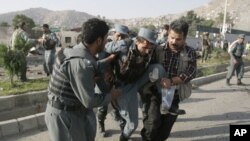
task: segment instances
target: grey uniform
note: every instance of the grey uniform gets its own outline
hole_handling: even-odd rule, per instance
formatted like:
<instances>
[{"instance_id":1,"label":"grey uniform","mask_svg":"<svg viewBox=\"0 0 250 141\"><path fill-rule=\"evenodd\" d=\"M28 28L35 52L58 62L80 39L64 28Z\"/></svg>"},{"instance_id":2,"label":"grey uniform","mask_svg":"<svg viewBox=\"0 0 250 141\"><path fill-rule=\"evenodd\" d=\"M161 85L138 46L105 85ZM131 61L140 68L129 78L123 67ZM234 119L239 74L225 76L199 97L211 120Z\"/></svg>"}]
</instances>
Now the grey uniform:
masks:
<instances>
[{"instance_id":1,"label":"grey uniform","mask_svg":"<svg viewBox=\"0 0 250 141\"><path fill-rule=\"evenodd\" d=\"M239 80L243 78L244 72L244 63L242 57L242 56L244 52L245 48L244 44L235 43L235 45L229 53L231 58L230 61L230 65L227 76L227 79L231 79L235 71L236 71L236 75ZM236 64L233 63L233 60L237 60L238 63Z\"/></svg>"},{"instance_id":2,"label":"grey uniform","mask_svg":"<svg viewBox=\"0 0 250 141\"><path fill-rule=\"evenodd\" d=\"M128 44L125 40L116 41L110 42L106 44L106 51L110 53L117 53L117 59L115 62L114 68L116 80L116 86L122 90L122 94L118 97L117 102L117 106L119 110L122 117L126 122L122 132L123 136L128 137L132 136L131 135L138 126L138 100L137 93L138 89L144 85L145 83L149 81L149 73L155 68L159 68L159 79L166 75L164 69L161 65L149 65L151 58L151 54L144 56L140 56L135 44ZM131 59L127 67L122 68L123 64L131 57ZM129 56L129 51L131 53Z\"/></svg>"},{"instance_id":3,"label":"grey uniform","mask_svg":"<svg viewBox=\"0 0 250 141\"><path fill-rule=\"evenodd\" d=\"M45 114L45 119L47 127L48 127L49 135L52 141L94 141L96 133L96 118L92 108L97 107L107 104L111 99L111 93L103 94L96 94L94 91L95 83L94 79L100 68L105 63L101 61L97 62L95 59L81 43L73 48L74 49L67 48L62 51L59 51L54 67L54 70L50 82L48 91L48 100L47 108Z\"/></svg>"},{"instance_id":4,"label":"grey uniform","mask_svg":"<svg viewBox=\"0 0 250 141\"><path fill-rule=\"evenodd\" d=\"M49 33L44 33L42 37L44 39L43 46L45 50L44 55L44 61L45 59L44 66L44 70L47 74L48 75L52 74L53 66L55 58L56 49L55 47L58 42L58 38L57 38L56 34L49 31Z\"/></svg>"}]
</instances>

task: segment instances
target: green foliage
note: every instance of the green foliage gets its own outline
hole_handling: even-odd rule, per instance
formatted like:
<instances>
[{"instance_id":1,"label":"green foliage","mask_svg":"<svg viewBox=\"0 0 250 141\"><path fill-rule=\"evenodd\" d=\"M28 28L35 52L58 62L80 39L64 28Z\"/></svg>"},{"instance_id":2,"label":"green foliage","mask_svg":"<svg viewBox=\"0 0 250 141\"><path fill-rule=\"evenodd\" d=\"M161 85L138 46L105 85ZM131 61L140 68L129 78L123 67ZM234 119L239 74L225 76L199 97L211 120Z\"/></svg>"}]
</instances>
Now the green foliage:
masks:
<instances>
[{"instance_id":1,"label":"green foliage","mask_svg":"<svg viewBox=\"0 0 250 141\"><path fill-rule=\"evenodd\" d=\"M4 64L3 65L4 61L4 56L7 52L8 49L6 45L4 44L0 44L0 66L1 68Z\"/></svg>"},{"instance_id":2,"label":"green foliage","mask_svg":"<svg viewBox=\"0 0 250 141\"><path fill-rule=\"evenodd\" d=\"M148 24L150 25L144 25L143 27L153 30L157 29L156 28L153 24Z\"/></svg>"},{"instance_id":3,"label":"green foliage","mask_svg":"<svg viewBox=\"0 0 250 141\"><path fill-rule=\"evenodd\" d=\"M0 85L2 89L4 90L0 91L0 96L7 95L11 95L20 94L32 91L44 90L48 88L49 78L42 78L38 79L32 79L26 82L23 82L17 81L15 86L10 85L10 83L5 81L0 81Z\"/></svg>"},{"instance_id":4,"label":"green foliage","mask_svg":"<svg viewBox=\"0 0 250 141\"><path fill-rule=\"evenodd\" d=\"M14 27L18 26L18 24L22 23L20 22L25 22L27 27L28 27L27 32L30 33L31 33L31 30L34 26L35 28L35 22L33 21L34 20L24 15L20 14L21 15L16 15L12 20L12 26Z\"/></svg>"},{"instance_id":5,"label":"green foliage","mask_svg":"<svg viewBox=\"0 0 250 141\"><path fill-rule=\"evenodd\" d=\"M11 26L7 23L9 22L1 22L0 25L2 27L9 27Z\"/></svg>"},{"instance_id":6,"label":"green foliage","mask_svg":"<svg viewBox=\"0 0 250 141\"><path fill-rule=\"evenodd\" d=\"M195 36L195 34L197 30L197 25L202 25L212 27L214 23L214 21L212 20L205 20L205 19L198 16L197 15L193 10L189 11L188 11L186 16L183 16L179 18L185 21L189 24L189 31L188 35L191 36Z\"/></svg>"},{"instance_id":7,"label":"green foliage","mask_svg":"<svg viewBox=\"0 0 250 141\"><path fill-rule=\"evenodd\" d=\"M211 75L215 73L216 73L216 71L215 67L211 66L212 67L207 67L206 69L202 69L201 72L202 72L202 76L206 76Z\"/></svg>"},{"instance_id":8,"label":"green foliage","mask_svg":"<svg viewBox=\"0 0 250 141\"><path fill-rule=\"evenodd\" d=\"M215 26L221 26L223 22L224 18L224 12L223 14L222 12L217 15L219 16L215 18ZM229 13L227 13L226 16L226 23L230 23L233 24L233 20L229 15Z\"/></svg>"},{"instance_id":9,"label":"green foliage","mask_svg":"<svg viewBox=\"0 0 250 141\"><path fill-rule=\"evenodd\" d=\"M14 42L15 42L14 45L15 43L14 48L15 50L19 50L24 52L26 57L27 53L28 55L29 50L32 46L33 45L29 42L25 42L27 41L21 37L21 34L17 35L17 36Z\"/></svg>"},{"instance_id":10,"label":"green foliage","mask_svg":"<svg viewBox=\"0 0 250 141\"><path fill-rule=\"evenodd\" d=\"M10 78L10 82L12 86L16 85L14 83L14 78L15 74L17 77L20 73L22 69L24 64L26 64L26 58L24 52L19 50L10 50L5 54L4 55L4 67L8 74Z\"/></svg>"}]
</instances>

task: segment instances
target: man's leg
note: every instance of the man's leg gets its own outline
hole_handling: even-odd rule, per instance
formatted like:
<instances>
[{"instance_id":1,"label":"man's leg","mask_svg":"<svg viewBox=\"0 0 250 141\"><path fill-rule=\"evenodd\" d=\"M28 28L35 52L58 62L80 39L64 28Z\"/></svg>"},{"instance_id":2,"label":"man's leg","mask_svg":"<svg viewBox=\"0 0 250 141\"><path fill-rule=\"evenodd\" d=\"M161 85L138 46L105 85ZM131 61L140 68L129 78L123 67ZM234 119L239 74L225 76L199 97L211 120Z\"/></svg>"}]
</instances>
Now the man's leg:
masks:
<instances>
[{"instance_id":1,"label":"man's leg","mask_svg":"<svg viewBox=\"0 0 250 141\"><path fill-rule=\"evenodd\" d=\"M159 137L159 141L165 141L169 136L171 132L173 126L178 116L178 114L174 112L177 111L179 108L179 104L180 100L179 99L179 95L177 95L175 94L171 108L169 110L170 113L166 114L161 116L162 120L161 126L159 130L160 134Z\"/></svg>"},{"instance_id":2,"label":"man's leg","mask_svg":"<svg viewBox=\"0 0 250 141\"><path fill-rule=\"evenodd\" d=\"M104 124L107 115L108 105L104 105L106 106L98 107L97 113L98 125L98 129L101 136L105 137L107 136L105 128L105 122Z\"/></svg>"}]
</instances>

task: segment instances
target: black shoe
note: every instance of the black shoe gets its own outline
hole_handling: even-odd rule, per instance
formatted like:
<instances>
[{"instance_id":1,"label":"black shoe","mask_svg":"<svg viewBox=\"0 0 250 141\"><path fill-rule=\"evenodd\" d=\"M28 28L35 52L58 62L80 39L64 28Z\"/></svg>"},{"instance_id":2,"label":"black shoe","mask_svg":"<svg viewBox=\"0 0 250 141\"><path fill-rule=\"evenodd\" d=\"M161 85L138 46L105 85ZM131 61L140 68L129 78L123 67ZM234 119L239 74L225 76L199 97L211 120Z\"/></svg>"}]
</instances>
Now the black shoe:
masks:
<instances>
[{"instance_id":1,"label":"black shoe","mask_svg":"<svg viewBox=\"0 0 250 141\"><path fill-rule=\"evenodd\" d=\"M107 136L105 129L104 123L100 123L99 121L99 132L100 136L105 137Z\"/></svg>"},{"instance_id":2,"label":"black shoe","mask_svg":"<svg viewBox=\"0 0 250 141\"><path fill-rule=\"evenodd\" d=\"M230 83L230 79L226 79L226 85L228 85L229 87Z\"/></svg>"},{"instance_id":3,"label":"black shoe","mask_svg":"<svg viewBox=\"0 0 250 141\"><path fill-rule=\"evenodd\" d=\"M244 82L243 84L239 78L237 81L237 85L244 85Z\"/></svg>"},{"instance_id":4,"label":"black shoe","mask_svg":"<svg viewBox=\"0 0 250 141\"><path fill-rule=\"evenodd\" d=\"M131 139L126 137L122 134L121 133L119 141L133 141Z\"/></svg>"},{"instance_id":5,"label":"black shoe","mask_svg":"<svg viewBox=\"0 0 250 141\"><path fill-rule=\"evenodd\" d=\"M178 109L176 113L179 115L183 115L186 114L186 111L182 109Z\"/></svg>"},{"instance_id":6,"label":"black shoe","mask_svg":"<svg viewBox=\"0 0 250 141\"><path fill-rule=\"evenodd\" d=\"M186 114L186 111L182 109L179 109L171 108L170 107L169 112L176 115L182 115ZM167 115L166 113L165 115Z\"/></svg>"}]
</instances>

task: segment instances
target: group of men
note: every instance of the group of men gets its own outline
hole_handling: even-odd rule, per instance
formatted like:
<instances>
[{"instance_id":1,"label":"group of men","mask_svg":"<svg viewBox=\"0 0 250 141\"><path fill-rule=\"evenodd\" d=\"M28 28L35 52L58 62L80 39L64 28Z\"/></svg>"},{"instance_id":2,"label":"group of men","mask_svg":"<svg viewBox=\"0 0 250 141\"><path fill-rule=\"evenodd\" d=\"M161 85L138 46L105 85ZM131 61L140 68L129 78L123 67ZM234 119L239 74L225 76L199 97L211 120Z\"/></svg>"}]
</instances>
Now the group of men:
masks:
<instances>
[{"instance_id":1,"label":"group of men","mask_svg":"<svg viewBox=\"0 0 250 141\"><path fill-rule=\"evenodd\" d=\"M96 118L93 108L100 107L97 114L99 125L104 125L104 120L106 116L108 104L111 103L116 110L120 117L120 121L121 132L119 141L128 141L138 125L138 93L139 91L143 107L143 128L141 131L142 140L147 141L163 141L167 139L178 116L177 112L179 107L179 102L189 97L191 93L191 86L190 81L196 76L196 53L191 47L187 46L185 41L187 36L189 26L185 21L179 20L173 21L169 26L168 36L166 36L165 45L159 46L156 41L156 33L152 30L141 27L136 38L130 38L128 35L128 27L123 25L116 25L112 41L107 42L109 28L106 22L99 19L94 18L86 21L82 24L81 42L72 48L66 48L59 51L56 58L48 90L48 102L45 114L45 119L48 129L51 141L94 141L97 127ZM175 85L174 96L171 107L167 109L167 113L161 113L161 94Z\"/></svg>"},{"instance_id":2,"label":"group of men","mask_svg":"<svg viewBox=\"0 0 250 141\"><path fill-rule=\"evenodd\" d=\"M27 77L26 74L27 68L26 57L29 52L30 47L26 48L24 46L28 44L32 45L39 44L39 46L41 46L45 49L44 56L44 70L48 77L52 73L55 55L56 49L56 44L58 43L58 39L55 33L50 31L49 26L48 24L43 24L42 28L43 34L41 38L37 39L31 39L26 31L27 29L26 23L24 22L20 22L18 26L16 28L12 35L10 47L11 50L18 51L23 54L22 57L23 55L24 64L22 64L22 68L20 78L21 81L27 81Z\"/></svg>"}]
</instances>

